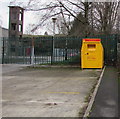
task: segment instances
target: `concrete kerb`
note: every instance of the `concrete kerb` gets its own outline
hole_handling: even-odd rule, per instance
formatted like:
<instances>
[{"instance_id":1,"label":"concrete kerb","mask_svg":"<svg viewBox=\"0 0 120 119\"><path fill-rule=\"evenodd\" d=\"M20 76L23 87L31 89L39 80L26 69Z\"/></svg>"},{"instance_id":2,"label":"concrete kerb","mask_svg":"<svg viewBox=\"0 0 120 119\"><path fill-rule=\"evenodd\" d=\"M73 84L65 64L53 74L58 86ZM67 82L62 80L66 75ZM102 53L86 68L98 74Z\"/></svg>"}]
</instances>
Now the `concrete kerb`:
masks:
<instances>
[{"instance_id":1,"label":"concrete kerb","mask_svg":"<svg viewBox=\"0 0 120 119\"><path fill-rule=\"evenodd\" d=\"M92 107L95 100L96 95L99 87L104 73L106 67L105 65L100 76L97 84L92 95L86 110L84 114L83 119L87 118L87 116L88 118Z\"/></svg>"},{"instance_id":2,"label":"concrete kerb","mask_svg":"<svg viewBox=\"0 0 120 119\"><path fill-rule=\"evenodd\" d=\"M80 68L80 66L76 65L71 66L73 65L66 65L68 66L62 65L31 65L27 67L36 68Z\"/></svg>"}]
</instances>

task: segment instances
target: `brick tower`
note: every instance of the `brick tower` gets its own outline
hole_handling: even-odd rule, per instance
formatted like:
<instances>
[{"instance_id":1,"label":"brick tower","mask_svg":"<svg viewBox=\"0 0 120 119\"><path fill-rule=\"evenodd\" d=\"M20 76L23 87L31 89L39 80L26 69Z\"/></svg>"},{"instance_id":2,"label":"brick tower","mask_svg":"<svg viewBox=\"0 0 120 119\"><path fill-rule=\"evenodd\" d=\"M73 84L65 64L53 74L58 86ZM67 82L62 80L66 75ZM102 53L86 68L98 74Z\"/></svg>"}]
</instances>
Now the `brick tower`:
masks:
<instances>
[{"instance_id":1,"label":"brick tower","mask_svg":"<svg viewBox=\"0 0 120 119\"><path fill-rule=\"evenodd\" d=\"M9 6L9 37L15 37L22 38L23 32L23 21L24 13L24 9L18 6Z\"/></svg>"}]
</instances>

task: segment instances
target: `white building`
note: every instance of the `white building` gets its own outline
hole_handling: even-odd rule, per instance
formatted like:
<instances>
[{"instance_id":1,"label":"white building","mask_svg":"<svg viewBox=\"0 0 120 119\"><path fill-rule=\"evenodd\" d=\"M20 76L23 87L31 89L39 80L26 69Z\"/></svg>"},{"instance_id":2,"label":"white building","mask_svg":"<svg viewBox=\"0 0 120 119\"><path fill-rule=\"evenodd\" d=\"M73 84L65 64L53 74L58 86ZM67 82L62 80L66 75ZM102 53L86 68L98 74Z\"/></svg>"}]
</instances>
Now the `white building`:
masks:
<instances>
[{"instance_id":1,"label":"white building","mask_svg":"<svg viewBox=\"0 0 120 119\"><path fill-rule=\"evenodd\" d=\"M0 37L2 37L2 27L0 25Z\"/></svg>"},{"instance_id":2,"label":"white building","mask_svg":"<svg viewBox=\"0 0 120 119\"><path fill-rule=\"evenodd\" d=\"M0 26L0 37L8 37L8 29L4 28Z\"/></svg>"},{"instance_id":3,"label":"white building","mask_svg":"<svg viewBox=\"0 0 120 119\"><path fill-rule=\"evenodd\" d=\"M0 25L0 65L2 62L2 52L3 48L2 50L3 45L1 44L3 44L2 39L3 41L3 37L8 38L8 29L4 28L3 29Z\"/></svg>"}]
</instances>

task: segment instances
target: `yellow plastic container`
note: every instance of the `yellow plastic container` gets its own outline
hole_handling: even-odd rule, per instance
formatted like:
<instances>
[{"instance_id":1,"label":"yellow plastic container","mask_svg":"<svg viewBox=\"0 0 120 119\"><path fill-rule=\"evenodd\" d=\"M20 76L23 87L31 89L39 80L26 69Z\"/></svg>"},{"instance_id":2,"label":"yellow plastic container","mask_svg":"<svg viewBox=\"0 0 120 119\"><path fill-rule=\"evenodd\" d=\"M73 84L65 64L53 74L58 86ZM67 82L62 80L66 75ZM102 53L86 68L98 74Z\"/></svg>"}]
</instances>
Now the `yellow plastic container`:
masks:
<instances>
[{"instance_id":1,"label":"yellow plastic container","mask_svg":"<svg viewBox=\"0 0 120 119\"><path fill-rule=\"evenodd\" d=\"M103 51L103 47L101 43L101 39L94 39L88 38L90 39L83 39L82 43L81 56L81 68L103 68L103 62L104 64L103 57L103 53L104 55Z\"/></svg>"}]
</instances>

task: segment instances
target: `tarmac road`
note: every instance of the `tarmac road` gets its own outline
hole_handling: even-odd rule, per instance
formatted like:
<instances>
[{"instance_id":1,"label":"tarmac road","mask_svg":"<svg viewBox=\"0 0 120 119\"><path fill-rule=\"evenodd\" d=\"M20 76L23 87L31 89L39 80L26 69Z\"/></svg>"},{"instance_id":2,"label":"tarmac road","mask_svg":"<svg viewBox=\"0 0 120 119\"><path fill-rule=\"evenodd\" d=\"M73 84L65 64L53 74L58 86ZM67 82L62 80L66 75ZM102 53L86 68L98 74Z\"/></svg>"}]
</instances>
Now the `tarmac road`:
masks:
<instances>
[{"instance_id":1,"label":"tarmac road","mask_svg":"<svg viewBox=\"0 0 120 119\"><path fill-rule=\"evenodd\" d=\"M79 117L79 113L83 107L88 103L84 101L86 97L89 94L91 89L96 82L100 74L101 70L81 70L78 68L40 68L36 69L25 69L9 72L3 74L2 87L2 112L3 110L2 116L5 117Z\"/></svg>"},{"instance_id":2,"label":"tarmac road","mask_svg":"<svg viewBox=\"0 0 120 119\"><path fill-rule=\"evenodd\" d=\"M111 66L107 66L102 79L101 83L96 96L95 101L92 108L92 113L91 111L90 117L93 117L91 118L96 117L118 117L118 77L117 70L116 68Z\"/></svg>"}]
</instances>

